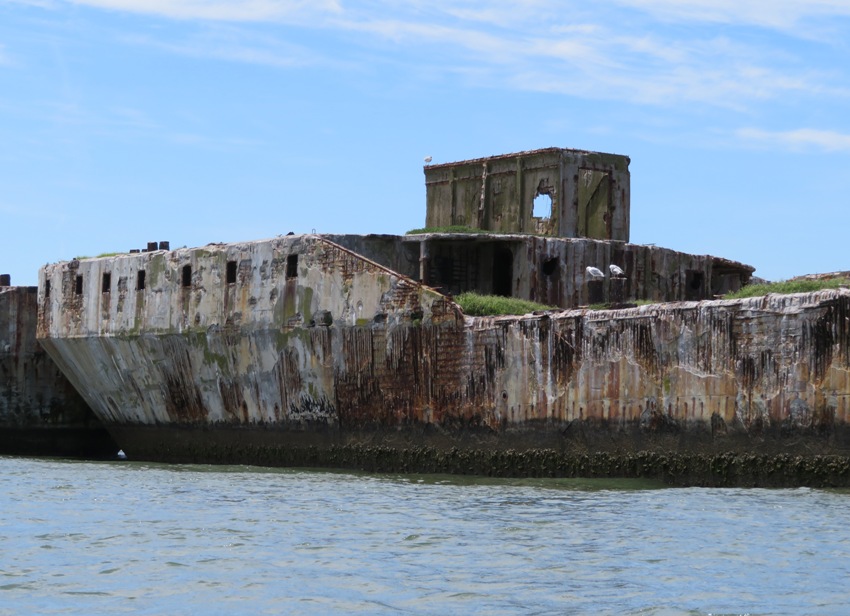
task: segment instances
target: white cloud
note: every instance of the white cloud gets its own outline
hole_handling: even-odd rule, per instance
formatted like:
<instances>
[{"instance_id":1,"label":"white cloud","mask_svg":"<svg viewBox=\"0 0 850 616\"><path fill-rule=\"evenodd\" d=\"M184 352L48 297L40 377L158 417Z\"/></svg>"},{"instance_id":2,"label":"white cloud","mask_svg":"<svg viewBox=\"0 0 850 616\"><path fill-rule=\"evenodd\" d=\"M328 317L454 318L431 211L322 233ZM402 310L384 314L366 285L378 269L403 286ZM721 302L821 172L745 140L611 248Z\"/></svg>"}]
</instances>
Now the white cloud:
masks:
<instances>
[{"instance_id":1,"label":"white cloud","mask_svg":"<svg viewBox=\"0 0 850 616\"><path fill-rule=\"evenodd\" d=\"M833 131L804 128L786 131L767 131L755 128L741 128L735 134L741 139L752 144L765 147L779 147L794 150L802 150L815 149L829 152L850 151L850 134Z\"/></svg>"}]
</instances>

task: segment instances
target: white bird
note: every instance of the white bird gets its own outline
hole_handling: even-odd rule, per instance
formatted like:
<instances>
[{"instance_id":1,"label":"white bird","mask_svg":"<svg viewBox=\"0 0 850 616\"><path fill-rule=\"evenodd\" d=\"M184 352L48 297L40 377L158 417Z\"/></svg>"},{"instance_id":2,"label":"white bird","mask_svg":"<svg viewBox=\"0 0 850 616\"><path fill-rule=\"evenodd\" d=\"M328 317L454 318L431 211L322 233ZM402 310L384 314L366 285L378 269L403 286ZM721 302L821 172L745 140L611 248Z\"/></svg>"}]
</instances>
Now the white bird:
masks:
<instances>
[{"instance_id":1,"label":"white bird","mask_svg":"<svg viewBox=\"0 0 850 616\"><path fill-rule=\"evenodd\" d=\"M586 269L587 274L594 278L604 278L604 273L597 268L589 265Z\"/></svg>"},{"instance_id":2,"label":"white bird","mask_svg":"<svg viewBox=\"0 0 850 616\"><path fill-rule=\"evenodd\" d=\"M609 270L613 276L618 277L625 277L625 271L618 266L614 264L609 264Z\"/></svg>"},{"instance_id":3,"label":"white bird","mask_svg":"<svg viewBox=\"0 0 850 616\"><path fill-rule=\"evenodd\" d=\"M432 161L432 156L429 155L424 158L424 162L429 163Z\"/></svg>"}]
</instances>

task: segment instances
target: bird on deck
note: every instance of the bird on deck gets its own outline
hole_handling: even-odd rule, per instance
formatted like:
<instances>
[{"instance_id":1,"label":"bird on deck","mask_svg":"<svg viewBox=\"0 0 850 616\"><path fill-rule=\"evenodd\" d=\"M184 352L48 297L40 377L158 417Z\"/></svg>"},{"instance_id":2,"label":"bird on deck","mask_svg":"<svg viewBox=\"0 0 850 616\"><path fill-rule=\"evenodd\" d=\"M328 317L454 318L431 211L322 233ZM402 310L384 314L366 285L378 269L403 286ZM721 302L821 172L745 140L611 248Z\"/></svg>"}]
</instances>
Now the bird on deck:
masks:
<instances>
[{"instance_id":1,"label":"bird on deck","mask_svg":"<svg viewBox=\"0 0 850 616\"><path fill-rule=\"evenodd\" d=\"M604 274L601 270L597 268L589 265L586 269L587 274L593 278L604 278Z\"/></svg>"},{"instance_id":2,"label":"bird on deck","mask_svg":"<svg viewBox=\"0 0 850 616\"><path fill-rule=\"evenodd\" d=\"M609 264L609 270L613 276L618 277L625 277L625 271L618 266L614 264Z\"/></svg>"}]
</instances>

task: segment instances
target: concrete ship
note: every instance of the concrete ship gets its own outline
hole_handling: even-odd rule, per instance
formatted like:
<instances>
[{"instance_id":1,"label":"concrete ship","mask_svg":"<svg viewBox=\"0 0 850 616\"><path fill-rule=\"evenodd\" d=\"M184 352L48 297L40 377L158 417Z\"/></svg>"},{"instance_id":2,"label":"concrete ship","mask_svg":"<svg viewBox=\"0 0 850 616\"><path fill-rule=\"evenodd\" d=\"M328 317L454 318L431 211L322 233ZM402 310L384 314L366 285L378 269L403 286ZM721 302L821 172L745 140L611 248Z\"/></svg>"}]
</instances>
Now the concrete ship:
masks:
<instances>
[{"instance_id":1,"label":"concrete ship","mask_svg":"<svg viewBox=\"0 0 850 616\"><path fill-rule=\"evenodd\" d=\"M153 245L149 251L46 265L39 273L39 340L130 457L149 460L355 466L377 470L417 470L514 474L614 474L688 477L682 481L723 484L733 476L763 483L848 483L847 460L818 466L806 480L795 456L846 455L848 444L848 290L741 300L710 299L747 283L754 268L732 261L628 243L629 178L627 157L553 148L425 168L429 227L464 227L463 233L425 232L405 236L289 235L258 241L169 250ZM469 317L451 298L468 289L554 304L559 309L514 317ZM642 298L662 303L610 310L582 308L593 300L626 306ZM533 203L543 194L550 200L541 214ZM747 466L741 456L769 456Z\"/></svg>"}]
</instances>

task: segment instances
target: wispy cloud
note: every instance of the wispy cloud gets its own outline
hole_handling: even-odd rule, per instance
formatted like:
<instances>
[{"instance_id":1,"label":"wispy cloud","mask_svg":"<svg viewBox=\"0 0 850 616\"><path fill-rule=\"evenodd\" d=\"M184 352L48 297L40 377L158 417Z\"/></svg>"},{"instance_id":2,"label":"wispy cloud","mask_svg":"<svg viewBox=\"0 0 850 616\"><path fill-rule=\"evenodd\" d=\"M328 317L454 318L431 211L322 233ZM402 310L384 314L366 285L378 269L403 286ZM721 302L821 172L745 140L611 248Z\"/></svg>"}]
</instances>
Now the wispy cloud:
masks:
<instances>
[{"instance_id":1,"label":"wispy cloud","mask_svg":"<svg viewBox=\"0 0 850 616\"><path fill-rule=\"evenodd\" d=\"M30 204L22 205L0 201L0 213L5 217L23 220L31 220L48 221L50 225L64 220L68 217L60 210L39 205Z\"/></svg>"},{"instance_id":2,"label":"wispy cloud","mask_svg":"<svg viewBox=\"0 0 850 616\"><path fill-rule=\"evenodd\" d=\"M57 0L6 0L8 3L39 7L42 8L54 8L57 4Z\"/></svg>"},{"instance_id":3,"label":"wispy cloud","mask_svg":"<svg viewBox=\"0 0 850 616\"><path fill-rule=\"evenodd\" d=\"M218 25L189 35L177 41L153 38L150 34L128 34L120 37L124 42L152 47L170 53L199 58L209 58L221 60L286 68L306 67L321 64L343 64L328 58L315 50L288 42L275 37L243 32L239 28Z\"/></svg>"},{"instance_id":4,"label":"wispy cloud","mask_svg":"<svg viewBox=\"0 0 850 616\"><path fill-rule=\"evenodd\" d=\"M538 28L557 22L571 19L576 15L611 15L618 7L630 9L667 22L693 22L748 25L787 30L795 28L807 20L850 16L850 5L844 0L663 0L604 0L591 4L558 0L492 0L483 6L479 0L414 0L404 3L376 0L365 5L354 3L343 4L341 0L65 0L76 4L118 11L127 11L183 19L198 19L228 21L293 21L302 22L336 16L393 15L404 14L417 22L451 19L512 29L519 24L537 24ZM18 3L42 6L56 4L60 0L10 0Z\"/></svg>"},{"instance_id":5,"label":"wispy cloud","mask_svg":"<svg viewBox=\"0 0 850 616\"><path fill-rule=\"evenodd\" d=\"M426 46L450 57L456 65L465 66L470 73L480 75L484 70L515 87L527 90L554 92L592 99L626 100L657 105L673 105L685 102L699 102L723 107L743 109L751 102L771 99L790 93L809 93L826 90L828 81L826 74L794 66L785 56L720 36L699 40L684 40L659 33L639 34L595 23L557 24L546 28L505 31L485 31L463 24L452 26L382 19L370 21L346 21L338 27L365 32L407 46ZM848 95L839 88L829 86L833 94Z\"/></svg>"},{"instance_id":6,"label":"wispy cloud","mask_svg":"<svg viewBox=\"0 0 850 616\"><path fill-rule=\"evenodd\" d=\"M237 22L264 21L302 21L311 17L340 12L341 8L338 0L70 0L76 4L84 5L106 9L164 16L177 19L194 19Z\"/></svg>"},{"instance_id":7,"label":"wispy cloud","mask_svg":"<svg viewBox=\"0 0 850 616\"><path fill-rule=\"evenodd\" d=\"M702 104L746 111L754 104L791 95L810 96L826 93L846 98L850 85L844 68L810 65L782 37L804 37L800 23L829 23L831 19L850 17L850 4L843 0L607 0L591 4L566 0L493 0L484 7L472 0L413 0L402 4L381 0L364 3L346 3L336 0L70 0L78 4L118 11L127 11L200 22L198 30L180 40L153 39L151 33L126 35L126 41L155 45L174 53L290 68L333 64L324 47L329 37L354 49L389 48L393 53L370 56L370 61L404 62L424 74L467 75L473 84L561 93L584 98L627 101L653 105ZM282 31L271 29L260 34L246 22L260 22L317 32L324 43L296 45ZM781 30L781 36L734 38L724 27L731 24ZM709 25L698 30L685 26L693 21ZM243 24L246 31L226 30L229 24Z\"/></svg>"},{"instance_id":8,"label":"wispy cloud","mask_svg":"<svg viewBox=\"0 0 850 616\"><path fill-rule=\"evenodd\" d=\"M753 26L782 30L794 30L807 20L834 17L850 17L850 4L843 0L650 0L611 0L617 4L650 14L659 19L669 21L704 22Z\"/></svg>"},{"instance_id":9,"label":"wispy cloud","mask_svg":"<svg viewBox=\"0 0 850 616\"><path fill-rule=\"evenodd\" d=\"M741 128L736 133L739 138L747 143L763 147L777 147L794 150L807 150L814 149L829 152L836 152L841 151L850 152L850 134L833 131L806 128L784 131L770 131L754 128Z\"/></svg>"}]
</instances>

